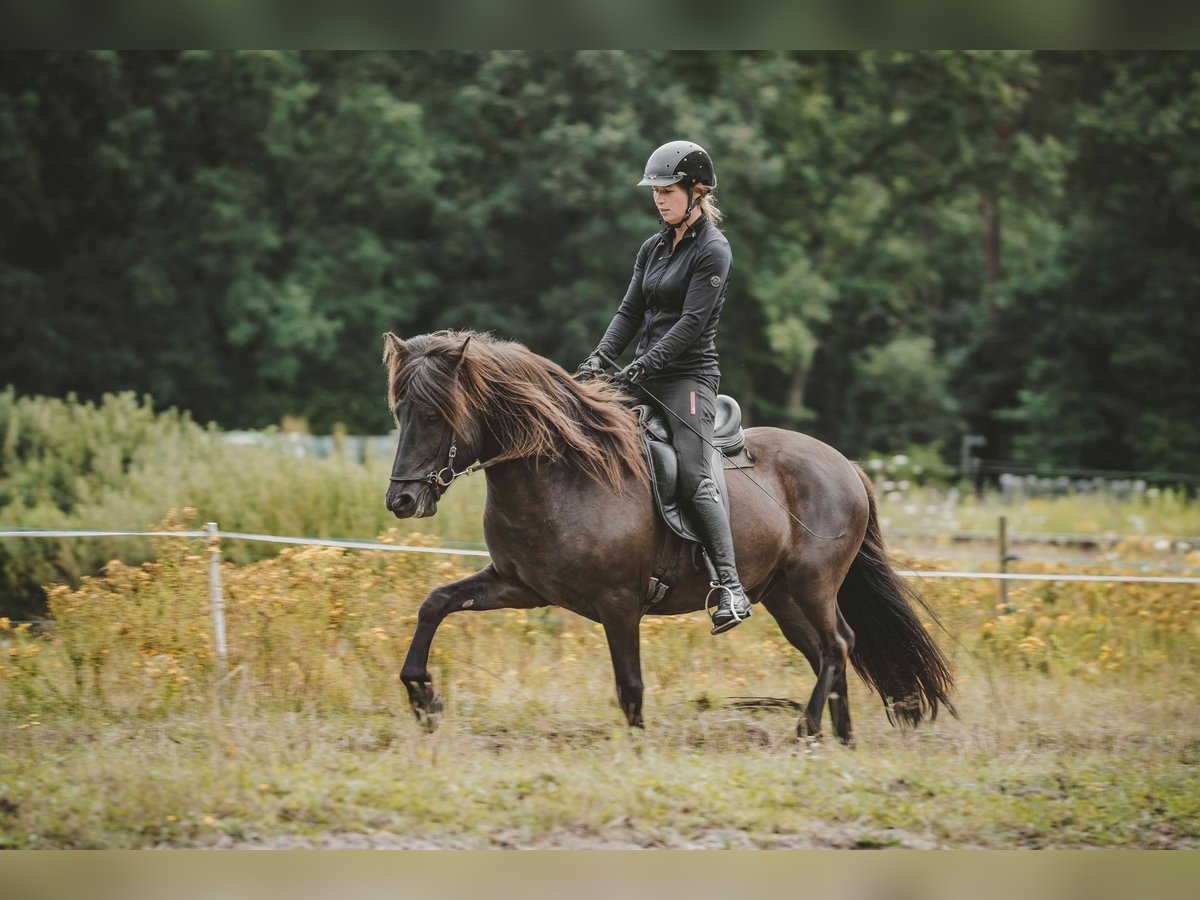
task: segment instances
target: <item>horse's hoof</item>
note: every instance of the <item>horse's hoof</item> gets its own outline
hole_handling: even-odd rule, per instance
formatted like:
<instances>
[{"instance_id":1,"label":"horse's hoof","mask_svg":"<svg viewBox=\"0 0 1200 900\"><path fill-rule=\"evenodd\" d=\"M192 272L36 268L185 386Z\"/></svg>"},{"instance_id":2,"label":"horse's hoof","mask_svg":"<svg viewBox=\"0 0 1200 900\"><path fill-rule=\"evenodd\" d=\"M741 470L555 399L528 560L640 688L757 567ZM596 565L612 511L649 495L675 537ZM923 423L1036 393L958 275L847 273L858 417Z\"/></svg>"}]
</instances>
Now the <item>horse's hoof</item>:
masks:
<instances>
[{"instance_id":1,"label":"horse's hoof","mask_svg":"<svg viewBox=\"0 0 1200 900\"><path fill-rule=\"evenodd\" d=\"M802 738L798 739L797 744L799 751L803 754L807 756L811 755L816 757L823 756L825 752L825 748L824 743L819 735L818 736Z\"/></svg>"},{"instance_id":2,"label":"horse's hoof","mask_svg":"<svg viewBox=\"0 0 1200 900\"><path fill-rule=\"evenodd\" d=\"M426 733L432 734L439 726L444 713L444 702L435 694L424 709L413 708L419 723Z\"/></svg>"},{"instance_id":3,"label":"horse's hoof","mask_svg":"<svg viewBox=\"0 0 1200 900\"><path fill-rule=\"evenodd\" d=\"M444 713L444 702L434 691L431 682L406 681L404 683L409 695L410 705L418 722L427 733L431 733L436 730Z\"/></svg>"},{"instance_id":4,"label":"horse's hoof","mask_svg":"<svg viewBox=\"0 0 1200 900\"><path fill-rule=\"evenodd\" d=\"M800 743L812 747L816 747L822 745L824 741L824 736L822 732L809 733L808 728L802 725L797 728L797 738Z\"/></svg>"}]
</instances>

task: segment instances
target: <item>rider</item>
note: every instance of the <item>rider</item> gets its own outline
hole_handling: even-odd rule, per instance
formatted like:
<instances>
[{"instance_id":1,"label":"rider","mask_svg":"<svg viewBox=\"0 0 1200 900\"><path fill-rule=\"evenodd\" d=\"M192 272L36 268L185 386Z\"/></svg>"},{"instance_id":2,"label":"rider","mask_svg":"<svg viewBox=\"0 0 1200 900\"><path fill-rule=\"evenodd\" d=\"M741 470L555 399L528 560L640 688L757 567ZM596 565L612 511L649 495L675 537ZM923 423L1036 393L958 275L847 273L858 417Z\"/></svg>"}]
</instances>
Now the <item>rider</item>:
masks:
<instances>
[{"instance_id":1,"label":"rider","mask_svg":"<svg viewBox=\"0 0 1200 900\"><path fill-rule=\"evenodd\" d=\"M657 148L647 162L640 186L650 185L664 228L645 241L637 253L631 283L604 337L578 371L585 379L602 373L605 359L616 359L640 328L645 327L633 362L615 376L662 410L670 429L679 464L679 494L719 579L711 584L720 596L712 617L714 635L729 630L751 616L751 605L737 575L730 525L709 467L720 373L715 335L733 261L728 241L718 228L721 215L711 196L717 183L712 159L702 146L688 141L674 141Z\"/></svg>"}]
</instances>

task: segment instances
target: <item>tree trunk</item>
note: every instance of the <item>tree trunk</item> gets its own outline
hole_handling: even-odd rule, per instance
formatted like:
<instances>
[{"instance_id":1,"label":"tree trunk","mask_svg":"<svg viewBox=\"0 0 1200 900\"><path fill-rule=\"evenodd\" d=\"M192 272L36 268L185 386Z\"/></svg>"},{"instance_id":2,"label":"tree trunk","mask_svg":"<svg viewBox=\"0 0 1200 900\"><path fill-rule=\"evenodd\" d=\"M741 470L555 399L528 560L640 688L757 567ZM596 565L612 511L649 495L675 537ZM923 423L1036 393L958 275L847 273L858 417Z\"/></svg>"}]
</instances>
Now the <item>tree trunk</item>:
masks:
<instances>
[{"instance_id":1,"label":"tree trunk","mask_svg":"<svg viewBox=\"0 0 1200 900\"><path fill-rule=\"evenodd\" d=\"M806 367L798 365L792 375L787 396L787 414L794 431L798 429L803 420L802 412L808 371Z\"/></svg>"},{"instance_id":2,"label":"tree trunk","mask_svg":"<svg viewBox=\"0 0 1200 900\"><path fill-rule=\"evenodd\" d=\"M987 306L987 320L989 324L995 323L998 285L1002 275L1000 199L998 195L981 189L978 195L979 210L983 228L983 245L985 264L985 299Z\"/></svg>"}]
</instances>

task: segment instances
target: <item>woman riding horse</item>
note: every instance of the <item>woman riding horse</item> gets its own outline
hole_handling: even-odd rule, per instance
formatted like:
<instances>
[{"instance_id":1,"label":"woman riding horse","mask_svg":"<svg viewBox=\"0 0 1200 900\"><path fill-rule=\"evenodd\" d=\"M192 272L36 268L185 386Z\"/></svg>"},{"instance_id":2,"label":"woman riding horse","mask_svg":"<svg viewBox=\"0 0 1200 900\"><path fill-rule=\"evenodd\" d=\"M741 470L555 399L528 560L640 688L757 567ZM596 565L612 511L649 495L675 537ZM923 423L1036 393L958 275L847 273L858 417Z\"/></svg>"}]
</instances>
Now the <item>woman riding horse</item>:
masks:
<instances>
[{"instance_id":1,"label":"woman riding horse","mask_svg":"<svg viewBox=\"0 0 1200 900\"><path fill-rule=\"evenodd\" d=\"M427 728L435 727L444 709L427 664L439 624L453 612L557 606L602 624L611 656L620 706L630 726L643 725L639 627L644 615L679 615L705 608L714 590L722 594L712 621L717 634L750 616L749 596L770 612L786 639L808 659L817 679L796 732L816 736L827 700L837 738L851 741L847 662L882 696L889 721L914 725L948 707L953 682L948 662L921 622L913 602L920 600L889 563L869 477L836 449L808 435L763 426L746 430L746 445L756 458L756 475L732 479L726 486L735 521L727 521L708 467L719 372L714 337L732 261L710 194L716 182L709 154L695 144L675 141L654 151L642 182L652 186L664 226L638 253L631 285L603 340L573 379L563 368L515 343L472 332L437 332L408 339L384 335L389 401L399 438L385 503L398 518L433 516L446 489L459 477L486 470L483 531L491 562L476 574L433 589L419 606L416 628L400 673L414 713ZM680 566L668 595L648 607L646 594L659 547L679 540L656 513L636 420L616 389L594 378L624 349L641 324L646 329L635 359L618 377L661 399L679 457L683 494L717 575L716 584L697 566ZM743 590L732 552L735 538L747 590Z\"/></svg>"},{"instance_id":2,"label":"woman riding horse","mask_svg":"<svg viewBox=\"0 0 1200 900\"><path fill-rule=\"evenodd\" d=\"M472 332L438 332L402 340L390 332L384 337L389 402L399 438L385 503L398 518L435 516L442 494L459 478L483 470L487 483L482 525L491 562L465 579L435 587L420 605L413 637L400 674L414 713L427 728L435 727L444 709L427 666L434 635L446 616L463 611L560 607L602 624L610 651L620 706L630 726L642 726L641 621L645 615L680 615L704 608L710 577L697 566L681 565L668 595L647 607L647 587L662 542L682 542L656 513L636 419L617 390L603 382L578 383L558 365L515 343ZM914 725L948 705L952 679L947 661L922 624L914 602L920 599L890 565L868 476L835 449L808 435L766 427L747 429L746 444L756 458L755 479L736 477L727 482L741 574L751 597L769 611L785 638L807 657L817 678L797 732L804 736L818 734L826 700L838 739L852 740L846 665L849 661L884 700L889 721Z\"/></svg>"},{"instance_id":3,"label":"woman riding horse","mask_svg":"<svg viewBox=\"0 0 1200 900\"><path fill-rule=\"evenodd\" d=\"M594 353L578 367L577 377L586 380L603 372L606 360L618 358L641 327L643 332L634 361L615 377L629 386L636 397L659 408L671 431L679 467L679 498L699 535L718 579L710 587L720 595L712 615L713 635L729 630L751 616L751 605L738 577L729 522L710 469L716 402L720 376L716 331L732 268L732 256L728 241L718 228L721 215L711 196L717 184L712 160L703 147L688 141L674 141L657 148L648 160L639 186L651 185L663 228L643 243L636 256L631 282L616 313Z\"/></svg>"}]
</instances>

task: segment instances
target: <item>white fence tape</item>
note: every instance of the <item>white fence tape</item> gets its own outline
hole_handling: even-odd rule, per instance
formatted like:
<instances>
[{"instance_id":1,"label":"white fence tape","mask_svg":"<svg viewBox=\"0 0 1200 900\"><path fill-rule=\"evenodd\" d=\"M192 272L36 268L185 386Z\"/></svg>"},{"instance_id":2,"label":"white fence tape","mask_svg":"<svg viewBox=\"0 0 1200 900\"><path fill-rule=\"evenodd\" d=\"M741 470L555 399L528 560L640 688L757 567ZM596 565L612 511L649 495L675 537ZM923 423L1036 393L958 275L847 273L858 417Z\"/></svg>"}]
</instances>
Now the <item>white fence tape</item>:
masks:
<instances>
[{"instance_id":1,"label":"white fence tape","mask_svg":"<svg viewBox=\"0 0 1200 900\"><path fill-rule=\"evenodd\" d=\"M951 572L932 570L898 570L897 574L906 577L929 578L955 578L1008 581L1013 580L1067 582L1147 583L1176 584L1200 584L1200 577L1174 576L1139 576L1048 574L997 572Z\"/></svg>"},{"instance_id":2,"label":"white fence tape","mask_svg":"<svg viewBox=\"0 0 1200 900\"><path fill-rule=\"evenodd\" d=\"M438 547L422 547L340 539L298 538L259 534L221 531L221 538L238 539L271 543L312 545L352 549L375 550L481 557L490 558L490 554L485 550L458 549Z\"/></svg>"},{"instance_id":3,"label":"white fence tape","mask_svg":"<svg viewBox=\"0 0 1200 900\"><path fill-rule=\"evenodd\" d=\"M108 537L131 536L169 537L207 538L211 536L209 531L182 531L160 532L125 531L76 530L60 529L19 529L8 531L0 531L0 537L37 537L41 538L56 537Z\"/></svg>"},{"instance_id":4,"label":"white fence tape","mask_svg":"<svg viewBox=\"0 0 1200 900\"><path fill-rule=\"evenodd\" d=\"M1014 532L1008 535L1009 542L1061 545L1114 545L1133 540L1141 541L1156 535L1112 533ZM970 530L948 531L888 526L884 529L890 537L908 537L932 540L994 542L997 538L996 531ZM1172 536L1169 540L1173 546L1200 547L1200 535Z\"/></svg>"},{"instance_id":5,"label":"white fence tape","mask_svg":"<svg viewBox=\"0 0 1200 900\"><path fill-rule=\"evenodd\" d=\"M26 530L0 530L0 538L95 537L139 536L161 538L183 537L190 538L218 538L304 546L318 546L375 551L416 553L491 558L486 550L425 547L343 539L300 537L212 530L155 532L137 531L59 530L52 529ZM1193 584L1200 585L1200 577L1172 576L1078 575L1059 573L965 572L909 569L896 572L903 577L1034 581Z\"/></svg>"}]
</instances>

